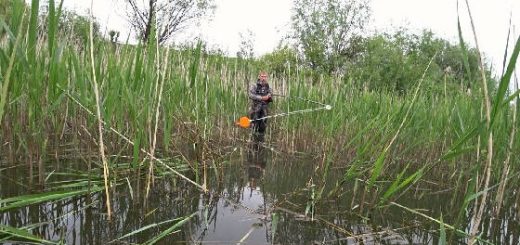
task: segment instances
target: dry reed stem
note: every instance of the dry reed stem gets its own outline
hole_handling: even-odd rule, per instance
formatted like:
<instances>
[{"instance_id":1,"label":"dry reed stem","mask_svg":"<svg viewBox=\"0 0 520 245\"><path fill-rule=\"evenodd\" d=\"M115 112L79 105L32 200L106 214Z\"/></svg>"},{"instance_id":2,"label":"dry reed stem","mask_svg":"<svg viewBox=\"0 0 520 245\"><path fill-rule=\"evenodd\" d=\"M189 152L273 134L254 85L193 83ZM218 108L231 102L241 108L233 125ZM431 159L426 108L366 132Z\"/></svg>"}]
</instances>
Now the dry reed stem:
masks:
<instances>
[{"instance_id":1,"label":"dry reed stem","mask_svg":"<svg viewBox=\"0 0 520 245\"><path fill-rule=\"evenodd\" d=\"M324 241L323 244L327 244L335 242L345 241L352 240L357 240L365 238L363 237L379 236L387 234L391 236L398 236L402 238L402 236L396 232L401 231L408 230L412 228L416 228L419 226L417 225L409 225L411 226L407 226L398 228L388 229L377 232L373 232L362 234L350 236L329 241Z\"/></svg>"},{"instance_id":2,"label":"dry reed stem","mask_svg":"<svg viewBox=\"0 0 520 245\"><path fill-rule=\"evenodd\" d=\"M320 217L316 217L315 220L318 221L319 221L330 227L336 231L347 235L350 236L354 236L354 234L353 233L338 225L334 223L328 221ZM305 215L288 209L281 207L275 207L274 210L278 210L294 216L298 218L306 219L311 220L311 218L310 218Z\"/></svg>"},{"instance_id":3,"label":"dry reed stem","mask_svg":"<svg viewBox=\"0 0 520 245\"><path fill-rule=\"evenodd\" d=\"M157 107L155 113L155 117L154 129L153 133L151 128L152 118L152 114L148 112L148 121L151 122L146 124L149 126L149 134L151 143L149 152L151 153L150 159L149 168L146 180L145 201L145 207L148 199L150 187L152 182L154 182L154 178L153 173L154 164L153 159L155 158L156 136L157 121L158 115L157 116L159 105L160 107L160 102L158 98L160 95L158 94L159 92L160 83L162 83L160 75L161 75L160 68L161 67L159 55L160 55L159 50L159 46L157 37L157 33L155 33L155 51L154 62L155 66L156 78L154 86L154 91L151 102L152 102L152 112L153 110L155 101L157 100ZM156 23L155 24L157 27L157 20L155 19ZM148 52L147 55L151 55Z\"/></svg>"},{"instance_id":4,"label":"dry reed stem","mask_svg":"<svg viewBox=\"0 0 520 245\"><path fill-rule=\"evenodd\" d=\"M94 21L93 14L93 0L91 2L91 7L90 12L91 16L90 27L90 56L91 60L92 76L95 96L96 104L96 113L98 121L99 141L99 149L101 156L103 164L103 171L105 190L106 196L107 216L109 221L111 218L111 209L109 187L108 182L109 174L108 163L104 152L105 150L103 139L103 121L101 116L100 107L100 101L99 90L97 82L96 75L94 59L93 26Z\"/></svg>"},{"instance_id":5,"label":"dry reed stem","mask_svg":"<svg viewBox=\"0 0 520 245\"><path fill-rule=\"evenodd\" d=\"M474 39L477 51L480 69L482 80L485 103L486 121L488 132L487 155L487 161L485 167L485 178L484 183L483 190L487 190L489 186L491 175L491 171L493 156L493 132L491 128L491 104L488 92L487 81L484 68L479 46L478 42L477 35L468 0L465 0L469 15ZM478 212L473 214L472 221L472 226L470 230L470 238L469 243L470 245L475 244L477 240L476 236L479 231L479 228L483 214L485 209L488 191L484 191L482 195ZM475 205L477 205L478 200L476 198Z\"/></svg>"},{"instance_id":6,"label":"dry reed stem","mask_svg":"<svg viewBox=\"0 0 520 245\"><path fill-rule=\"evenodd\" d=\"M464 232L465 231L460 230L453 226L442 222L429 216L422 213L414 209L409 208L394 202L390 202L390 204L405 210L420 216L425 218L436 223L442 224L445 228L452 230L452 231L467 235L470 235ZM483 242L490 243L484 240L480 240Z\"/></svg>"}]
</instances>

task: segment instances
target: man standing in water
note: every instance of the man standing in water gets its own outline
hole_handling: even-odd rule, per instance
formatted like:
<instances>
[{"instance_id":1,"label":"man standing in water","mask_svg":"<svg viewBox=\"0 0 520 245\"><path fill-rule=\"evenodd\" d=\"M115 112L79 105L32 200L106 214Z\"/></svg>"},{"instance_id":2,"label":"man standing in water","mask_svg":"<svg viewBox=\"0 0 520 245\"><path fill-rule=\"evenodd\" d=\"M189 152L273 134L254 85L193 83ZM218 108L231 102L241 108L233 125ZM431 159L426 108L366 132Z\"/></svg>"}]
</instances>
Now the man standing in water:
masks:
<instances>
[{"instance_id":1,"label":"man standing in water","mask_svg":"<svg viewBox=\"0 0 520 245\"><path fill-rule=\"evenodd\" d=\"M268 115L268 104L272 102L272 92L267 81L267 74L265 71L261 71L255 84L252 84L249 89L248 94L251 101L251 106L249 112L249 117L252 121L251 125L255 133L262 135L264 134L267 126L267 119L257 120L257 119L265 117Z\"/></svg>"}]
</instances>

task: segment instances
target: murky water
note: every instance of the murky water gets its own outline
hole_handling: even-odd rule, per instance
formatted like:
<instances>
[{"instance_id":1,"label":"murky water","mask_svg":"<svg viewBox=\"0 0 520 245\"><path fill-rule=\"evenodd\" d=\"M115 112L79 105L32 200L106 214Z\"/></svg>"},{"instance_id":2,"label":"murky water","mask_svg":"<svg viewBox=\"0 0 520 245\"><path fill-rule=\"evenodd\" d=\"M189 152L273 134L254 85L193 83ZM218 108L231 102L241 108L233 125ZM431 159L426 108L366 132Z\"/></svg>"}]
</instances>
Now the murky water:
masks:
<instances>
[{"instance_id":1,"label":"murky water","mask_svg":"<svg viewBox=\"0 0 520 245\"><path fill-rule=\"evenodd\" d=\"M145 186L142 178L138 187L137 179L133 173L120 174L122 180L112 190L113 219L107 222L104 192L99 192L93 195L81 195L5 211L0 214L0 225L30 229L32 234L51 241L63 241L67 244L125 244L144 243L156 237L182 219L193 215L188 222L160 240L159 244L323 244L438 244L440 225L392 204L373 209L375 193L365 190L361 180L346 184L333 198L327 198L328 193L346 170L337 164L332 166L321 201L316 201L323 183L321 171L323 167L321 160L310 156L297 156L274 152L264 147L251 147L238 150L218 171L221 180L216 179L213 168L209 170L208 186L212 192L204 195L193 186L166 173L157 178L148 199L144 202ZM86 172L79 172L75 175L59 175L74 169L85 169L85 162L71 161L57 163L53 162L46 163L42 178L35 177L29 182L27 165L7 165L0 167L0 195L1 199L46 191L66 180L79 182ZM442 216L445 223L454 224L462 206L462 195L439 180L435 181L422 181L394 200L398 204L437 219ZM487 239L496 244L520 244L518 191L511 190L506 200L508 207L498 219L485 218L482 229ZM19 244L7 235L0 233L0 243ZM459 227L467 226L469 214L463 211ZM451 244L463 244L468 241L460 236L452 240ZM116 239L150 225L150 228L121 239ZM38 179L46 179L47 183L44 188L38 185ZM443 174L433 173L431 178L438 178ZM100 179L100 172L91 174ZM37 175L38 171L34 170L33 175ZM491 220L495 224L491 229Z\"/></svg>"}]
</instances>

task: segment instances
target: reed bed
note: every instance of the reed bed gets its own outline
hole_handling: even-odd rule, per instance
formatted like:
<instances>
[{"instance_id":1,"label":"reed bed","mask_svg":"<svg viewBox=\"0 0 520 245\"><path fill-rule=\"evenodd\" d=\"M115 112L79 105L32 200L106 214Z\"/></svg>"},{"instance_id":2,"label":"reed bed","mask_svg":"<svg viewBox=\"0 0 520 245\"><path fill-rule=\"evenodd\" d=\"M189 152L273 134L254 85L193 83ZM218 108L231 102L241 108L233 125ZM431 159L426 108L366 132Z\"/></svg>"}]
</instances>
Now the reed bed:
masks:
<instances>
[{"instance_id":1,"label":"reed bed","mask_svg":"<svg viewBox=\"0 0 520 245\"><path fill-rule=\"evenodd\" d=\"M8 41L0 46L0 70L2 74L0 109L0 150L9 162L28 161L31 171L35 162L40 172L46 159L58 155L65 144L79 145L76 149L101 149L100 155L130 156L131 160L128 169L138 171L137 176L147 169L147 194L157 172L167 169L153 165L157 158L181 158L194 174L193 180L203 192L209 184L208 170L219 176L220 159L231 152L222 149L241 148L249 139L250 131L235 127L234 122L248 111L247 87L256 80L257 72L266 68L258 61L227 57L212 53L200 42L186 48L162 47L153 41L140 45L114 44L92 37L90 43L79 44L69 39L55 27L61 9L50 0L47 33L38 33L38 9L25 10L23 6L15 6L11 27L0 20ZM471 244L477 241L480 221L485 210L491 209L489 192L500 185L500 194L494 198L499 205L493 208L499 213L502 200L514 197L503 194L507 186L516 186L520 161L512 156L519 154L520 138L515 136L520 123L516 118L518 107L517 94L508 93L520 47L517 41L506 71L497 84L490 84L483 73L470 93L453 86L449 94L435 93L428 89L428 84L440 82L427 77L416 82L412 93L398 94L387 91L370 91L359 85L358 78L346 75L340 77L322 76L318 79L302 66L289 68L282 74L270 74L270 82L275 92L284 96L276 97L270 109L272 114L310 108L316 105L295 98L300 97L332 105L333 110L270 119L267 139L268 147L277 151L295 154L301 152L322 157L318 185L312 195L313 205L318 205L321 199L343 195L345 186L355 183L372 196L369 205L376 207L395 204L401 195L428 176L442 175L457 191L455 197L464 196L464 203L459 205L459 219L467 208L477 223L467 235ZM465 221L430 217L439 223L440 231L458 235ZM330 167L345 167L340 180L334 183L328 181ZM36 238L20 231L5 229L8 234L39 242ZM113 169L116 162L103 160L106 170ZM116 177L106 172L107 182L116 183ZM11 205L22 206L15 199L5 199ZM63 195L78 194L66 191ZM174 224L168 232L178 227ZM431 69L424 66L424 73Z\"/></svg>"}]
</instances>

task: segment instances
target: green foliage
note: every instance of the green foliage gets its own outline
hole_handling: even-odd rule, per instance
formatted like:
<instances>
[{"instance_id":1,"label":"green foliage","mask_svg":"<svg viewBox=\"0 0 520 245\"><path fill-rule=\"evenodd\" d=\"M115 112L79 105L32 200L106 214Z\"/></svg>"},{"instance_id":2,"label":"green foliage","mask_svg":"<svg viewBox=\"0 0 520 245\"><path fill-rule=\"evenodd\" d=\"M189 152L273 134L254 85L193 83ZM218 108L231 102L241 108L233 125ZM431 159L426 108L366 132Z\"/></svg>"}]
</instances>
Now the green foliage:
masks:
<instances>
[{"instance_id":1,"label":"green foliage","mask_svg":"<svg viewBox=\"0 0 520 245\"><path fill-rule=\"evenodd\" d=\"M25 23L20 26L21 15L24 11L24 7L29 7L21 0L0 1L0 20L4 20L12 33L16 33L18 25L27 30L28 26L32 29L28 30L29 51L29 57L34 57L35 45L38 39L44 37L50 42L49 45L53 45L56 38L48 35L58 35L61 40L68 40L77 45L85 45L88 41L89 35L90 21L89 17L80 15L72 11L63 10L61 6L62 2L50 1L48 6L41 11L39 8L32 8L25 11L25 20L31 24ZM101 38L100 24L94 19L94 38ZM31 6L38 6L40 1L31 0ZM4 28L0 27L0 38L5 32Z\"/></svg>"},{"instance_id":2,"label":"green foliage","mask_svg":"<svg viewBox=\"0 0 520 245\"><path fill-rule=\"evenodd\" d=\"M31 194L23 196L17 196L9 198L6 198L0 201L0 211L4 213L4 211L35 204L51 201L61 200L67 198L88 193L93 193L102 190L102 187L95 186L95 187L76 190L70 190L49 192L37 194Z\"/></svg>"},{"instance_id":3,"label":"green foliage","mask_svg":"<svg viewBox=\"0 0 520 245\"><path fill-rule=\"evenodd\" d=\"M182 226L195 216L198 213L194 213L189 216L186 217L182 220L176 223L167 229L163 231L158 235L147 241L145 244L150 245L157 243L159 241L165 237L166 237L174 232L179 228Z\"/></svg>"},{"instance_id":4,"label":"green foliage","mask_svg":"<svg viewBox=\"0 0 520 245\"><path fill-rule=\"evenodd\" d=\"M9 62L1 65L7 65L7 68L2 67L1 71L6 70L5 75L4 73L0 85L0 91L1 95L0 100L0 125L4 116L9 98L10 84L12 80L12 74L14 69L18 48L21 42L23 34L23 28L20 26L23 24L25 15L20 13L20 25L17 29L19 30L17 34L16 39L12 45L12 52L10 55Z\"/></svg>"},{"instance_id":5,"label":"green foliage","mask_svg":"<svg viewBox=\"0 0 520 245\"><path fill-rule=\"evenodd\" d=\"M49 56L53 56L53 52L55 47L56 39L56 32L57 34L59 20L62 12L62 8L63 0L61 0L61 1L58 8L56 8L55 3L56 5L55 0L49 0L48 5L49 3L48 10L48 11L46 15L47 22L47 26L46 30L48 45Z\"/></svg>"},{"instance_id":6,"label":"green foliage","mask_svg":"<svg viewBox=\"0 0 520 245\"><path fill-rule=\"evenodd\" d=\"M23 10L28 7L23 0L9 0L5 1L0 1L0 21L4 21L7 26L8 30L2 26L0 26L0 40L5 37L8 31L11 31L15 36L18 31L18 27L25 28L25 23L20 23L22 20L22 15L26 15L29 13ZM23 16L25 20L30 19L26 16Z\"/></svg>"},{"instance_id":7,"label":"green foliage","mask_svg":"<svg viewBox=\"0 0 520 245\"><path fill-rule=\"evenodd\" d=\"M278 213L274 212L271 216L272 216L271 229L271 240L274 241L279 221L280 221L280 215Z\"/></svg>"},{"instance_id":8,"label":"green foliage","mask_svg":"<svg viewBox=\"0 0 520 245\"><path fill-rule=\"evenodd\" d=\"M412 184L422 178L423 173L423 169L421 169L415 172L411 175L406 178L407 179L403 179L404 175L408 169L409 165L407 165L401 173L397 175L396 179L392 182L392 184L385 192L380 200L380 203L384 203L397 192L403 189L407 186Z\"/></svg>"},{"instance_id":9,"label":"green foliage","mask_svg":"<svg viewBox=\"0 0 520 245\"><path fill-rule=\"evenodd\" d=\"M86 45L89 39L90 25L90 18L86 16L78 15L77 13L70 11L63 11L60 19L59 24L60 35L67 37L68 40L74 42L75 44ZM100 24L94 20L93 27L93 34L95 39L102 37L100 30Z\"/></svg>"},{"instance_id":10,"label":"green foliage","mask_svg":"<svg viewBox=\"0 0 520 245\"><path fill-rule=\"evenodd\" d=\"M53 242L39 238L39 237L32 234L26 230L24 229L18 228L2 225L0 225L0 234L5 235L6 235L9 242L9 239L14 238L13 240L20 240L25 241L37 244L58 244L55 242Z\"/></svg>"},{"instance_id":11,"label":"green foliage","mask_svg":"<svg viewBox=\"0 0 520 245\"><path fill-rule=\"evenodd\" d=\"M110 42L94 42L95 55L92 61L67 40L73 39L84 45L87 39L89 19L57 10L36 22L34 17L39 12L24 10L25 5L18 3L13 9L11 21L18 25L6 25L10 34L5 46L0 46L1 93L0 116L1 133L6 139L34 139L32 145L46 145L47 140L63 143L56 132L67 132L75 137L85 137L89 143L92 137L77 132L93 131L93 118L85 111L95 106L91 87L91 61L100 80L101 108L106 123L137 143L135 147L118 144L119 136L107 133L107 142L114 142L110 147L127 148L134 153L133 166L139 167L140 148L148 148L154 135L162 136L161 154L173 154L168 145L174 142L201 147L220 147L247 134L234 129L232 122L247 111L246 82L254 78L257 69L266 69L272 74L274 92L288 93L289 97L281 97L273 103L272 114L311 107L303 101L287 99L298 96L334 105L334 110L317 112L312 116L295 116L271 119L269 139L277 149L290 148L310 152L322 150L329 145L324 183L335 157L352 157L352 163L345 171L343 183L356 179L365 179L380 190L373 199L382 203L399 196L435 167L452 167L445 163L463 158L454 168L466 169L480 163L474 153L486 136L479 105L483 102L480 93L466 95L466 88L479 86L470 74L478 74L478 54L464 45L457 46L436 37L429 31L416 36L405 31L363 38L352 36L347 51L336 57L316 39L309 39L307 44L317 45L321 53L311 49L301 64L297 57L300 50L284 46L262 57L258 62L224 57L221 52L209 50L201 43L179 50L164 50L151 39L148 46L123 45L119 52L105 52L113 47ZM508 88L520 50L520 41L517 41L508 69L498 86L490 91L494 99L493 124L495 142L507 142L507 133L519 126L510 123ZM103 189L96 187L89 189L58 191L0 200L0 211L4 211L85 194ZM189 216L152 238L148 243L156 243L178 229L193 216ZM497 150L492 171L500 170L506 152L519 154L518 147ZM490 189L473 192L475 184L470 184L464 205L460 207L462 217L470 202ZM306 212L313 213L322 191L317 196L312 185ZM3 228L0 232L24 239L36 239L23 231ZM160 112L158 133L150 131L154 109ZM416 84L433 54L437 54L422 83ZM403 170L393 168L404 159L410 166ZM160 226L156 224L131 232L128 236ZM278 217L273 215L272 237L276 234ZM457 230L445 224L441 217L439 229ZM415 87L418 95L412 99L406 93ZM21 152L28 148L19 147L17 142L8 142ZM324 60L316 59L316 68L308 63L313 56ZM511 165L518 171L518 160ZM301 140L312 140L299 146ZM159 94L164 102L157 103ZM17 132L12 128L25 128ZM159 83L165 90L156 88Z\"/></svg>"},{"instance_id":12,"label":"green foliage","mask_svg":"<svg viewBox=\"0 0 520 245\"><path fill-rule=\"evenodd\" d=\"M48 45L55 46L54 40L56 36L62 40L67 40L78 46L84 46L88 42L90 27L90 17L80 15L72 11L62 10L62 2L50 1L48 6L41 11L39 8L32 8L26 11L26 15L31 15L26 17L26 21L30 20L28 33L29 45L29 57L33 57L36 41L40 38L45 37L49 41ZM11 32L16 32L19 18L15 18L15 16L21 16L24 7L27 7L22 0L16 0L12 1L2 1L0 4L0 19L4 19L7 25L12 28ZM98 39L102 37L100 24L94 19L94 38ZM31 6L38 6L40 1L32 0ZM0 38L5 31L4 28L0 28ZM21 28L27 28L26 23Z\"/></svg>"},{"instance_id":13,"label":"green foliage","mask_svg":"<svg viewBox=\"0 0 520 245\"><path fill-rule=\"evenodd\" d=\"M37 33L39 8L35 7L31 7L31 11L29 28L28 39L28 59L34 61L35 57L36 48L37 40ZM39 6L39 0L32 0L31 6Z\"/></svg>"},{"instance_id":14,"label":"green foliage","mask_svg":"<svg viewBox=\"0 0 520 245\"><path fill-rule=\"evenodd\" d=\"M344 73L346 62L357 54L357 41L361 32L367 24L370 14L370 8L367 0L355 0L351 1L343 0L294 0L294 12L292 17L293 37L296 41L298 50L306 66L310 67L313 71L328 74L340 74Z\"/></svg>"},{"instance_id":15,"label":"green foliage","mask_svg":"<svg viewBox=\"0 0 520 245\"><path fill-rule=\"evenodd\" d=\"M257 69L266 69L271 73L275 92L298 96L334 105L333 111L326 111L313 117L294 116L272 120L272 132L283 132L280 147L298 137L309 137L316 141L315 147L320 147L322 142L332 143L345 153L353 148L357 157L346 175L346 181L363 174L371 173L372 184L376 185L378 180L386 178L385 173L394 156L394 147L402 147L397 141L401 139L422 143L418 150L429 149L442 141L447 157L442 160L469 155L467 149L474 149L475 137L481 130L479 96L467 96L460 85L469 81L459 47L437 38L427 31L417 36L402 31L392 35L386 34L357 39L358 55L348 59L348 72L342 77L334 77L325 72L319 72L299 62L296 50L284 45L257 61L249 62L240 59L224 57L221 52L208 50L203 43L167 53L162 47L122 45L119 52L105 52L113 49L110 42L95 42L94 65L101 84L103 114L107 124L117 129L123 128L127 136L139 144L133 148L135 158L139 157L139 148L147 148L152 135L149 131L152 113L157 106L157 94L156 85L164 82L163 101L160 106L159 131L165 146L180 138L174 132L182 131L195 134L187 139L197 142L197 132L211 132L208 128L218 128L225 138L239 138L231 128L232 122L247 111L246 83L256 78ZM46 35L55 37L54 46L39 44L35 52L36 59L28 62L24 56L34 44L23 30L21 38L11 37L7 48L1 50L0 67L3 77L12 71L9 87L5 86L4 107L5 111L2 130L23 140L34 135L51 135L64 131L61 127L91 127L92 118L72 102L64 97L65 90L87 108L94 108L90 77L90 59L69 43L59 34ZM379 151L398 129L410 100L405 93L415 86L433 53L438 54L427 73L416 102L395 144L384 155ZM310 107L306 103L280 97L273 105L273 113L290 111ZM404 172L399 181L386 192L388 198L413 183L416 178L408 178ZM506 112L496 117L497 128L508 128ZM495 101L505 103L506 78ZM16 132L8 131L20 124L29 129ZM469 49L469 67L473 70L473 51ZM20 41L20 51L12 51L16 40ZM317 84L307 74L317 75L319 79ZM396 96L396 91L402 91L405 96ZM88 18L80 18L86 27ZM365 169L368 161L373 169ZM22 16L23 8L15 12ZM445 97L439 97L445 92L450 93ZM48 41L40 37L37 42ZM417 150L411 146L406 151ZM13 65L8 64L12 56Z\"/></svg>"},{"instance_id":16,"label":"green foliage","mask_svg":"<svg viewBox=\"0 0 520 245\"><path fill-rule=\"evenodd\" d=\"M186 219L183 217L180 218L176 218L164 221L157 223L150 224L133 231L118 238L113 241L112 242L130 237L145 231L151 229L158 227L164 224L170 223L181 220L182 221L179 222L186 222L180 219Z\"/></svg>"},{"instance_id":17,"label":"green foliage","mask_svg":"<svg viewBox=\"0 0 520 245\"><path fill-rule=\"evenodd\" d=\"M24 5L24 1L22 0L3 0L1 1L0 2L0 19L1 19L5 20L8 25L11 25L10 19L12 18L14 11L13 7L16 5Z\"/></svg>"},{"instance_id":18,"label":"green foliage","mask_svg":"<svg viewBox=\"0 0 520 245\"><path fill-rule=\"evenodd\" d=\"M344 76L346 81L352 79L359 87L369 91L393 91L403 95L418 81L422 74L422 69L428 62L429 57L438 52L437 57L425 78L426 82L425 89L433 94L442 94L447 95L453 91L469 90L478 85L473 79L472 74L477 74L479 69L478 60L479 55L476 49L469 48L465 45L455 45L443 39L437 37L430 31L425 30L419 34L413 34L405 28L398 29L394 34L387 33L377 34L373 36L364 36L360 35L367 23L370 12L367 1L322 0L318 1L302 0L296 0L292 18L293 35L296 45L296 52L300 57L300 64L306 69L310 69L314 83L323 76ZM277 73L283 74L288 72L285 64L293 58L286 51L289 50L280 48L264 56L264 62ZM486 65L486 73L490 78L490 68ZM495 87L492 80L491 88Z\"/></svg>"},{"instance_id":19,"label":"green foliage","mask_svg":"<svg viewBox=\"0 0 520 245\"><path fill-rule=\"evenodd\" d=\"M287 45L283 45L285 46L280 46L275 50L270 53L264 55L259 59L260 64L265 65L264 69L269 71L271 73L277 75L288 75L293 74L297 70L298 66L297 52L293 49Z\"/></svg>"},{"instance_id":20,"label":"green foliage","mask_svg":"<svg viewBox=\"0 0 520 245\"><path fill-rule=\"evenodd\" d=\"M428 57L432 57L435 52L439 52L426 76L428 83L425 87L435 94L450 93L470 88L470 77L466 71L463 60L463 53L458 45L454 45L445 40L435 37L431 31L423 31L421 35L410 34L405 30L401 30L393 34L380 34L365 39L362 44L363 48L362 57L352 66L351 73L356 78L356 82L368 90L385 91L395 91L401 94L407 92L421 77L421 70L428 62ZM468 55L469 67L474 72L478 72L478 55L476 50L465 50Z\"/></svg>"}]
</instances>

